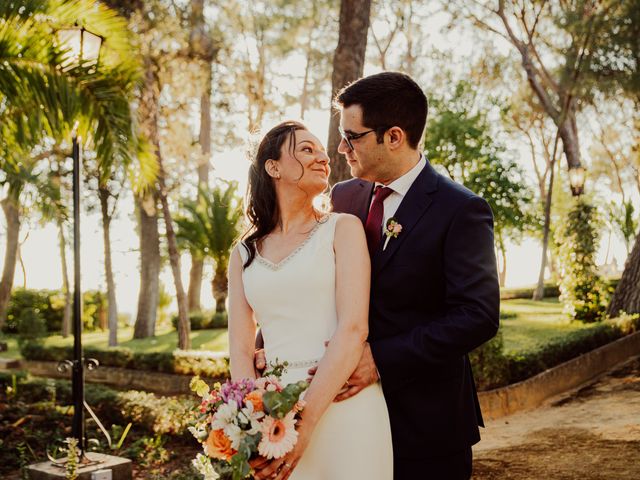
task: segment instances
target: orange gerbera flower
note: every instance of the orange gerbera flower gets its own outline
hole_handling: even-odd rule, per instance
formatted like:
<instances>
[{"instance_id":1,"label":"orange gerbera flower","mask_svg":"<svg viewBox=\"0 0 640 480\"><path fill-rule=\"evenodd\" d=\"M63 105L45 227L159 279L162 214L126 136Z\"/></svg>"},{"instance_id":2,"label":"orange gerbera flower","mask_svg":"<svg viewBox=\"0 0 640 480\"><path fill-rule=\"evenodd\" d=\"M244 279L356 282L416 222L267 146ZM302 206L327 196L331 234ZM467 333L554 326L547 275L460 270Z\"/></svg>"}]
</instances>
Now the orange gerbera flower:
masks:
<instances>
[{"instance_id":1,"label":"orange gerbera flower","mask_svg":"<svg viewBox=\"0 0 640 480\"><path fill-rule=\"evenodd\" d=\"M254 390L246 395L244 399L245 403L250 402L253 404L253 408L255 412L264 411L264 408L262 398L262 392L258 391L259 390Z\"/></svg>"},{"instance_id":2,"label":"orange gerbera flower","mask_svg":"<svg viewBox=\"0 0 640 480\"><path fill-rule=\"evenodd\" d=\"M225 435L223 429L212 430L205 442L205 453L210 457L225 460L230 460L231 458L236 452L231 446L231 440Z\"/></svg>"}]
</instances>

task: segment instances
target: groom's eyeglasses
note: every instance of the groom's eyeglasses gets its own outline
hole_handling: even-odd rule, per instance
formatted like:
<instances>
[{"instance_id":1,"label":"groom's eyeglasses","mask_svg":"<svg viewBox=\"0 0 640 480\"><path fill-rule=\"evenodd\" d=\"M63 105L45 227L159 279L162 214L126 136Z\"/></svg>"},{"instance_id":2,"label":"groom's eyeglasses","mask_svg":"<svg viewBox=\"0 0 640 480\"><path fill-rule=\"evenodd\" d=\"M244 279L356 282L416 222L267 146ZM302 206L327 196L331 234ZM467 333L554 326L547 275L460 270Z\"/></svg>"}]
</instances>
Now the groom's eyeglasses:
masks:
<instances>
[{"instance_id":1,"label":"groom's eyeglasses","mask_svg":"<svg viewBox=\"0 0 640 480\"><path fill-rule=\"evenodd\" d=\"M368 130L364 132L359 133L345 132L342 127L339 127L339 132L342 138L345 142L349 148L353 152L354 148L352 141L360 138L370 133L378 131L384 129L385 131L389 127L380 127L373 129Z\"/></svg>"}]
</instances>

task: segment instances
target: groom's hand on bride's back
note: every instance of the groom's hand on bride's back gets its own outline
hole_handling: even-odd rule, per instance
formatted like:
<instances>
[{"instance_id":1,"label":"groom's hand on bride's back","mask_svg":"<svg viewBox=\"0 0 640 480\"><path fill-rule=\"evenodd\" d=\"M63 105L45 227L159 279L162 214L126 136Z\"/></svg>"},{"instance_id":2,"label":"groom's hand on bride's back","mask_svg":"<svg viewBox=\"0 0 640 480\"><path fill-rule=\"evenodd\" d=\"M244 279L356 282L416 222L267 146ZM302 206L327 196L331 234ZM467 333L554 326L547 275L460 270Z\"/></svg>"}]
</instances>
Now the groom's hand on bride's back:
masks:
<instances>
[{"instance_id":1,"label":"groom's hand on bride's back","mask_svg":"<svg viewBox=\"0 0 640 480\"><path fill-rule=\"evenodd\" d=\"M352 397L365 388L379 380L379 375L371 351L369 343L367 342L359 362L356 368L334 400L337 402L345 400ZM312 376L316 373L318 367L314 367L307 372Z\"/></svg>"},{"instance_id":2,"label":"groom's hand on bride's back","mask_svg":"<svg viewBox=\"0 0 640 480\"><path fill-rule=\"evenodd\" d=\"M266 367L266 357L264 349L260 348L255 350L254 355L254 365L257 373L262 374Z\"/></svg>"}]
</instances>

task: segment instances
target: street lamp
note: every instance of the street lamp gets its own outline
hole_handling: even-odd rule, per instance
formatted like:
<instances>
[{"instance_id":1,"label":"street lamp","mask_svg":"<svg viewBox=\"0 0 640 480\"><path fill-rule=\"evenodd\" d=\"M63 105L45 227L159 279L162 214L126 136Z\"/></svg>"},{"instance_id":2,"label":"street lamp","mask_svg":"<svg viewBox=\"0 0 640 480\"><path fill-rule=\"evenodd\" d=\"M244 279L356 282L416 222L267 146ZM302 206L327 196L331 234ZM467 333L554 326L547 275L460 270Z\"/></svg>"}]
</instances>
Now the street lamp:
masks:
<instances>
[{"instance_id":1,"label":"street lamp","mask_svg":"<svg viewBox=\"0 0 640 480\"><path fill-rule=\"evenodd\" d=\"M73 222L74 278L73 313L73 334L74 338L73 361L62 362L59 366L59 370L64 371L72 368L72 393L74 409L72 424L72 435L77 439L79 448L83 454L86 447L84 412L85 403L84 398L84 373L85 361L82 350L82 325L80 271L80 198L81 140L77 135L78 122L75 122L72 132L73 184ZM90 32L83 27L75 26L71 28L57 30L57 37L60 47L69 51L70 57L65 63L65 67L69 69L75 66L97 66L103 38ZM91 359L86 361L89 369L96 368L97 362Z\"/></svg>"},{"instance_id":2,"label":"street lamp","mask_svg":"<svg viewBox=\"0 0 640 480\"><path fill-rule=\"evenodd\" d=\"M569 168L569 178L571 190L573 196L579 196L583 193L584 189L585 178L586 170L581 166L574 167L573 166Z\"/></svg>"},{"instance_id":3,"label":"street lamp","mask_svg":"<svg viewBox=\"0 0 640 480\"><path fill-rule=\"evenodd\" d=\"M60 29L56 32L57 35L58 45L66 50L68 55L63 64L64 69L69 69L76 66L96 66L99 60L100 51L103 41L103 37L93 33L82 27L76 25L72 27Z\"/></svg>"}]
</instances>

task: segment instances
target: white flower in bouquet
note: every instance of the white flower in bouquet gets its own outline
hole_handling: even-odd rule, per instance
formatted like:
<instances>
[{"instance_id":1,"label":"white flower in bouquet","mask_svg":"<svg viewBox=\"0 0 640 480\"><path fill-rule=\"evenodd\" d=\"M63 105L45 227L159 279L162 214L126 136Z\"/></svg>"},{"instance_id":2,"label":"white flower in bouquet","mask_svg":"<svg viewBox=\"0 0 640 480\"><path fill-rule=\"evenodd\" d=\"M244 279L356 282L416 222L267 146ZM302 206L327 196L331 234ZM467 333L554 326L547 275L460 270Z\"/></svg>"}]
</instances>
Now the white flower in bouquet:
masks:
<instances>
[{"instance_id":1,"label":"white flower in bouquet","mask_svg":"<svg viewBox=\"0 0 640 480\"><path fill-rule=\"evenodd\" d=\"M254 407L252 403L248 402L246 407L241 409L237 417L241 425L251 427L245 432L249 435L254 435L261 431L261 426L260 421L264 416L264 412L260 411L254 411Z\"/></svg>"},{"instance_id":2,"label":"white flower in bouquet","mask_svg":"<svg viewBox=\"0 0 640 480\"><path fill-rule=\"evenodd\" d=\"M235 424L229 424L224 428L224 432L231 442L231 445L234 450L238 450L240 444L248 432L242 430L240 427Z\"/></svg>"},{"instance_id":3,"label":"white flower in bouquet","mask_svg":"<svg viewBox=\"0 0 640 480\"><path fill-rule=\"evenodd\" d=\"M218 480L220 477L218 473L214 469L208 457L205 455L198 453L192 463L194 467L199 473L203 475L203 480Z\"/></svg>"},{"instance_id":4,"label":"white flower in bouquet","mask_svg":"<svg viewBox=\"0 0 640 480\"><path fill-rule=\"evenodd\" d=\"M235 422L238 412L238 408L237 404L234 400L230 400L229 403L223 404L219 406L215 414L211 423L211 428L215 430L221 429L225 429L227 425L232 424Z\"/></svg>"}]
</instances>

